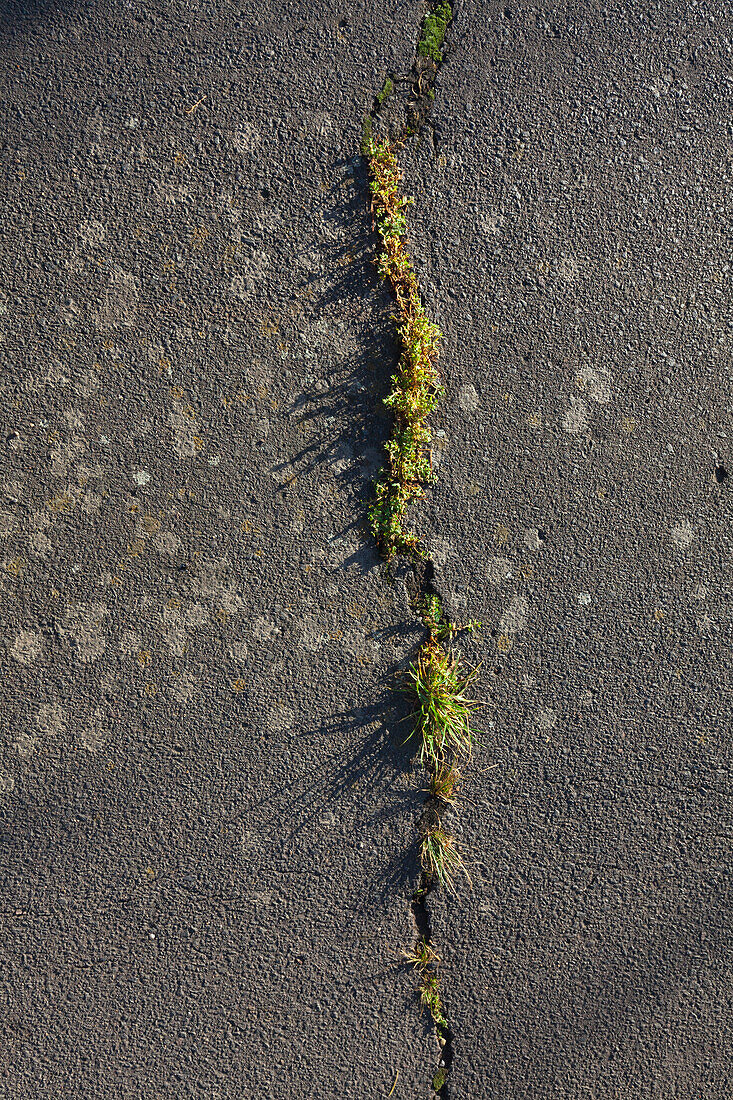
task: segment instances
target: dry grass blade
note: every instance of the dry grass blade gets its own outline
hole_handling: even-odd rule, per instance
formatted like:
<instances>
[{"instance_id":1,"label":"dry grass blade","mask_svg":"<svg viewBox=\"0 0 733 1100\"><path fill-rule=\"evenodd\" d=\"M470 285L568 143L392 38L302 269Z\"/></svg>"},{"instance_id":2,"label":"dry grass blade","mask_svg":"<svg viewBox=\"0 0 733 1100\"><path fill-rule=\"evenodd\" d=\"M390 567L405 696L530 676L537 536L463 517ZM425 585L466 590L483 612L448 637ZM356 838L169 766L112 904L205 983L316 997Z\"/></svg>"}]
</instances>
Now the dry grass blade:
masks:
<instances>
[{"instance_id":1,"label":"dry grass blade","mask_svg":"<svg viewBox=\"0 0 733 1100\"><path fill-rule=\"evenodd\" d=\"M463 873L470 883L469 873L452 837L447 834L441 825L434 825L423 834L420 846L421 865L427 876L450 892L455 893L454 879L458 873Z\"/></svg>"},{"instance_id":2,"label":"dry grass blade","mask_svg":"<svg viewBox=\"0 0 733 1100\"><path fill-rule=\"evenodd\" d=\"M425 939L421 937L410 951L404 951L403 956L406 962L410 963L413 967L422 971L438 965L440 961L440 957L437 951Z\"/></svg>"}]
</instances>

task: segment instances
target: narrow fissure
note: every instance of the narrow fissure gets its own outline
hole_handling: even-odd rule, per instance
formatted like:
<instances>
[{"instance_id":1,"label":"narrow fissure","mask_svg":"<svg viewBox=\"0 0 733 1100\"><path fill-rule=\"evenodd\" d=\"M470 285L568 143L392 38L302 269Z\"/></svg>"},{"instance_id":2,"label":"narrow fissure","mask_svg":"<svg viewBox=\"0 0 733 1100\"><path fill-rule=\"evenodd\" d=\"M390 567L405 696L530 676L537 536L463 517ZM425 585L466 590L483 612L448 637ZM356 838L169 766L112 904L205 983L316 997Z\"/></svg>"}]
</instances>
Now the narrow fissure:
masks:
<instances>
[{"instance_id":1,"label":"narrow fissure","mask_svg":"<svg viewBox=\"0 0 733 1100\"><path fill-rule=\"evenodd\" d=\"M433 1020L441 1056L430 1080L435 1095L447 1100L454 1053L454 1034L443 1008L440 986L440 958L433 938L428 899L440 886L452 893L457 873L468 875L459 850L444 825L446 811L455 801L461 760L470 757L472 742L471 713L479 704L465 693L479 670L467 670L451 643L459 632L481 624L454 625L444 614L441 598L434 585L434 565L406 525L409 506L424 496L424 486L434 480L429 419L444 391L437 370L439 329L426 317L417 279L403 243L407 231L404 211L411 201L400 193L402 175L395 154L411 138L419 138L433 106L435 80L444 59L445 38L453 18L453 6L445 0L432 3L422 23L410 74L405 76L389 71L364 121L361 152L368 164L374 224L381 242L379 271L390 284L397 304L397 332L402 350L390 393L384 403L394 414L394 432L386 445L387 463L375 486L376 497L370 509L370 525L393 578L398 574L405 583L412 607L425 628L426 638L404 676L408 692L417 703L415 732L420 742L420 756L430 782L419 825L421 877L411 903L416 935L414 946L403 955L420 974L419 999Z\"/></svg>"},{"instance_id":2,"label":"narrow fissure","mask_svg":"<svg viewBox=\"0 0 733 1100\"><path fill-rule=\"evenodd\" d=\"M453 1035L450 1025L447 1021L444 1023L436 1022L436 1031L441 1053L439 1064L431 1083L434 1091L443 1100L448 1100L448 1080L453 1060ZM411 905L418 938L433 948L432 930L427 907L427 898L434 888L423 871L421 875L420 887L413 897Z\"/></svg>"}]
</instances>

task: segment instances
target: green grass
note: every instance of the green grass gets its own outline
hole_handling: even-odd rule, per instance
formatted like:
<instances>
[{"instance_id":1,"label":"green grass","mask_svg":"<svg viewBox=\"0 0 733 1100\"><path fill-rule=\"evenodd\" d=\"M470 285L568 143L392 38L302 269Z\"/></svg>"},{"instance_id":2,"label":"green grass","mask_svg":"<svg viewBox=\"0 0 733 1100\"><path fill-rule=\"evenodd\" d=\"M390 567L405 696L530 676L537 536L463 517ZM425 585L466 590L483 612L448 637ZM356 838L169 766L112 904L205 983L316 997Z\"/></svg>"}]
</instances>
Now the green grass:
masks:
<instances>
[{"instance_id":1,"label":"green grass","mask_svg":"<svg viewBox=\"0 0 733 1100\"><path fill-rule=\"evenodd\" d=\"M452 804L455 800L458 784L460 777L458 770L452 763L441 763L434 767L430 773L429 793L434 799L447 805Z\"/></svg>"},{"instance_id":2,"label":"green grass","mask_svg":"<svg viewBox=\"0 0 733 1100\"><path fill-rule=\"evenodd\" d=\"M454 839L447 834L441 824L436 824L425 831L421 840L420 849L421 866L430 880L445 888L451 893L455 893L454 879L458 873L463 873L470 883L470 878L465 864L456 846Z\"/></svg>"},{"instance_id":3,"label":"green grass","mask_svg":"<svg viewBox=\"0 0 733 1100\"><path fill-rule=\"evenodd\" d=\"M437 771L451 754L470 757L474 738L471 723L472 712L482 704L466 694L479 673L478 668L466 671L459 657L436 642L429 640L422 647L415 662L410 665L405 675L408 682L407 691L416 698L417 707L411 716L415 721L414 732L420 739L420 761L431 771Z\"/></svg>"},{"instance_id":4,"label":"green grass","mask_svg":"<svg viewBox=\"0 0 733 1100\"><path fill-rule=\"evenodd\" d=\"M440 995L438 978L436 974L426 974L423 975L420 990L420 998L421 1004L429 1010L433 1020L439 1027L447 1029L448 1025L443 1009Z\"/></svg>"},{"instance_id":5,"label":"green grass","mask_svg":"<svg viewBox=\"0 0 733 1100\"><path fill-rule=\"evenodd\" d=\"M452 18L452 11L450 3L445 0L441 0L426 17L423 24L421 36L418 46L418 53L422 56L430 57L435 63L440 63L442 59L442 48L448 26Z\"/></svg>"}]
</instances>

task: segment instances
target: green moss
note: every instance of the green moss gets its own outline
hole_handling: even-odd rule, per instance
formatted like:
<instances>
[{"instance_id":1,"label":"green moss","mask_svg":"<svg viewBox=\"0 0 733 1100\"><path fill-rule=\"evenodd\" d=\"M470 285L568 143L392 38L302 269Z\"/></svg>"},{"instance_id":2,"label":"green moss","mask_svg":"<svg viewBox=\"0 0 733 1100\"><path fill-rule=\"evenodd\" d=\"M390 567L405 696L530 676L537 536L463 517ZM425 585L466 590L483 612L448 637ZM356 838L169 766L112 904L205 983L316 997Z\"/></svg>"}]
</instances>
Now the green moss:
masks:
<instances>
[{"instance_id":1,"label":"green moss","mask_svg":"<svg viewBox=\"0 0 733 1100\"><path fill-rule=\"evenodd\" d=\"M376 97L379 105L381 107L394 90L394 83L388 75L385 80L382 90Z\"/></svg>"},{"instance_id":2,"label":"green moss","mask_svg":"<svg viewBox=\"0 0 733 1100\"><path fill-rule=\"evenodd\" d=\"M446 1082L449 1073L445 1067L440 1067L435 1074L432 1083L432 1087L435 1092L439 1092Z\"/></svg>"},{"instance_id":3,"label":"green moss","mask_svg":"<svg viewBox=\"0 0 733 1100\"><path fill-rule=\"evenodd\" d=\"M422 32L418 47L419 55L429 57L438 64L442 59L442 47L448 25L452 18L452 11L450 3L445 0L441 0L431 12L427 15L423 24Z\"/></svg>"},{"instance_id":4,"label":"green moss","mask_svg":"<svg viewBox=\"0 0 733 1100\"><path fill-rule=\"evenodd\" d=\"M370 155L370 150L373 146L373 125L371 117L368 115L364 117L362 127L361 144L360 149L362 156L367 157Z\"/></svg>"}]
</instances>

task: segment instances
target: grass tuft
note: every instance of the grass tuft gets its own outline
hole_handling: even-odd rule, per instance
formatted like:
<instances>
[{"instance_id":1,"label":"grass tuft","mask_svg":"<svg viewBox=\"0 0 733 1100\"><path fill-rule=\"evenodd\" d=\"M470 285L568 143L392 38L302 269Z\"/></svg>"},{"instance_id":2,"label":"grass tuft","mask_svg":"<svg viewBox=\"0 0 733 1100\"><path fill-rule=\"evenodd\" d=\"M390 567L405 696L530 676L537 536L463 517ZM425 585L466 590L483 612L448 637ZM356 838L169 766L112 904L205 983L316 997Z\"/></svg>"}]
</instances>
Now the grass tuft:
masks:
<instances>
[{"instance_id":1,"label":"grass tuft","mask_svg":"<svg viewBox=\"0 0 733 1100\"><path fill-rule=\"evenodd\" d=\"M458 770L452 763L440 763L430 771L429 794L436 800L446 805L450 805L455 801L460 777Z\"/></svg>"},{"instance_id":2,"label":"grass tuft","mask_svg":"<svg viewBox=\"0 0 733 1100\"><path fill-rule=\"evenodd\" d=\"M417 661L411 664L405 674L408 682L407 690L417 700L417 707L411 716L415 721L414 732L420 739L420 761L433 772L448 760L449 753L470 757L473 741L471 714L482 704L466 693L478 675L478 667L465 672L460 657L430 639L418 653Z\"/></svg>"},{"instance_id":3,"label":"grass tuft","mask_svg":"<svg viewBox=\"0 0 733 1100\"><path fill-rule=\"evenodd\" d=\"M437 966L440 961L440 957L437 951L433 948L431 944L421 937L411 951L403 951L404 959L415 968L424 971L432 967Z\"/></svg>"},{"instance_id":4,"label":"grass tuft","mask_svg":"<svg viewBox=\"0 0 733 1100\"><path fill-rule=\"evenodd\" d=\"M420 1003L429 1010L433 1020L439 1027L447 1029L448 1025L443 1009L440 995L438 975L425 973L423 977L420 988Z\"/></svg>"},{"instance_id":5,"label":"grass tuft","mask_svg":"<svg viewBox=\"0 0 733 1100\"><path fill-rule=\"evenodd\" d=\"M420 846L421 865L427 877L446 889L451 893L455 893L454 881L457 873L464 873L470 884L470 878L465 864L452 837L447 834L441 825L437 824L427 829L423 835Z\"/></svg>"}]
</instances>

